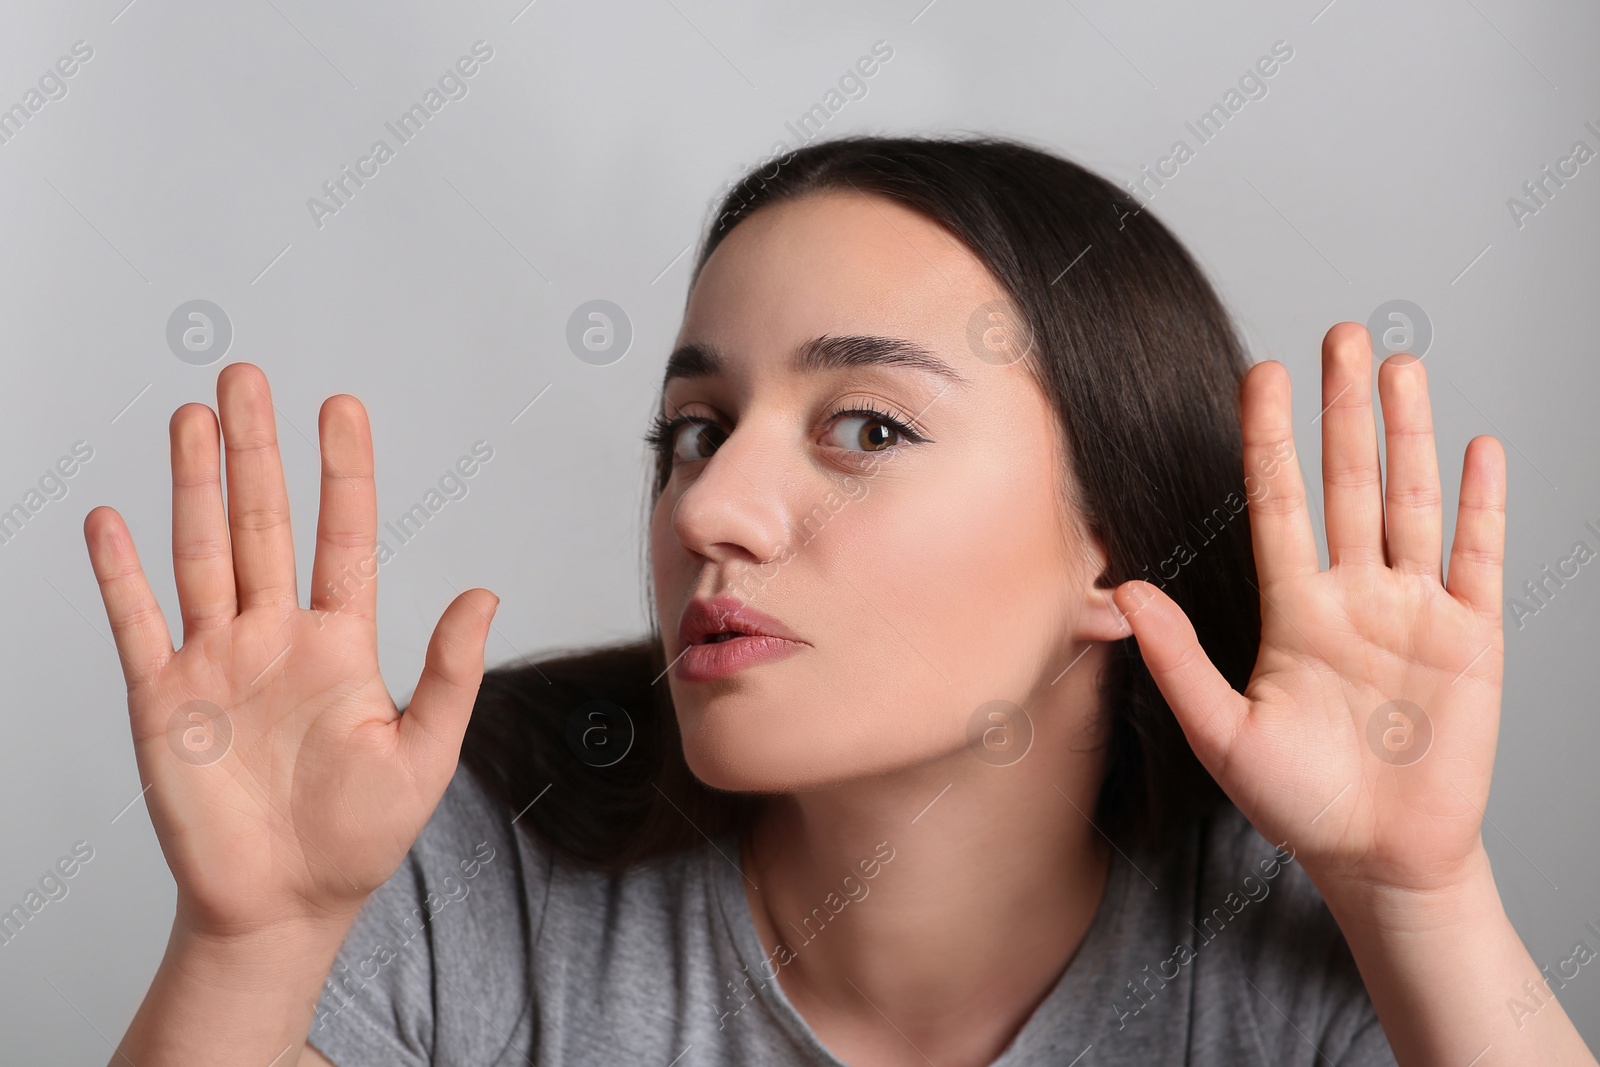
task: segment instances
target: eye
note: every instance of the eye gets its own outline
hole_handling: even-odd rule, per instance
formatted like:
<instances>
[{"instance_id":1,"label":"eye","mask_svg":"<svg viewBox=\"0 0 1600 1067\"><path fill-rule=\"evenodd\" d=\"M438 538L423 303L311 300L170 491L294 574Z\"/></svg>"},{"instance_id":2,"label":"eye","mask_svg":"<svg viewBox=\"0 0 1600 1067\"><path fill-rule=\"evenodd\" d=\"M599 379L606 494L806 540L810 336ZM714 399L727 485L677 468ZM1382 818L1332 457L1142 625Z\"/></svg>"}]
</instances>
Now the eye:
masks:
<instances>
[{"instance_id":1,"label":"eye","mask_svg":"<svg viewBox=\"0 0 1600 1067\"><path fill-rule=\"evenodd\" d=\"M830 417L825 439L836 447L859 453L882 453L904 442L917 443L929 440L898 418L868 406L836 411ZM669 419L658 413L644 440L662 460L671 464L686 463L710 458L727 438L727 432L709 418L682 415Z\"/></svg>"},{"instance_id":2,"label":"eye","mask_svg":"<svg viewBox=\"0 0 1600 1067\"><path fill-rule=\"evenodd\" d=\"M711 457L726 438L726 434L714 423L684 417L675 420L667 439L674 462L690 462Z\"/></svg>"},{"instance_id":3,"label":"eye","mask_svg":"<svg viewBox=\"0 0 1600 1067\"><path fill-rule=\"evenodd\" d=\"M883 452L901 442L916 442L925 440L902 421L884 412L868 407L862 407L836 412L828 432L829 439L839 447L867 452Z\"/></svg>"},{"instance_id":4,"label":"eye","mask_svg":"<svg viewBox=\"0 0 1600 1067\"><path fill-rule=\"evenodd\" d=\"M669 420L658 414L650 431L646 434L645 443L661 454L670 452L670 462L689 462L709 458L727 437L726 433L711 420L687 416L679 416Z\"/></svg>"}]
</instances>

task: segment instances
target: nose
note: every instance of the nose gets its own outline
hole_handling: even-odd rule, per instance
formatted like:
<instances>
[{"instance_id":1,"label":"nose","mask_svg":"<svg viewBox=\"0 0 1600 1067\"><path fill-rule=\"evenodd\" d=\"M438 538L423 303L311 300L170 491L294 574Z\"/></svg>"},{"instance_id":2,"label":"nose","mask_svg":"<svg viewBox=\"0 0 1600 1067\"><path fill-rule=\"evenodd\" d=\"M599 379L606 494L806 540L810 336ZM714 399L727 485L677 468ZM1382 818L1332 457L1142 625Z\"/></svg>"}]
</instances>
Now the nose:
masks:
<instances>
[{"instance_id":1,"label":"nose","mask_svg":"<svg viewBox=\"0 0 1600 1067\"><path fill-rule=\"evenodd\" d=\"M786 472L786 452L776 427L762 429L747 418L727 436L681 493L673 508L672 525L677 538L690 551L720 564L733 563L760 564L778 558L787 542L788 534L784 488L792 479Z\"/></svg>"}]
</instances>

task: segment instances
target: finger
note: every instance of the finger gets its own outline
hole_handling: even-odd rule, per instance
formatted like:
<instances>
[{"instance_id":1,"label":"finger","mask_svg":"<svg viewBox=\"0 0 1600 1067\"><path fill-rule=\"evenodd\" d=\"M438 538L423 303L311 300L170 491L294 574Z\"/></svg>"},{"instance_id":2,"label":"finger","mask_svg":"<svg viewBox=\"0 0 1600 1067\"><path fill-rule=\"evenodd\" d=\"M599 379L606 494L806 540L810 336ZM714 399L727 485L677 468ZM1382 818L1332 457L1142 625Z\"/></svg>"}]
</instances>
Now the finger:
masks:
<instances>
[{"instance_id":1,"label":"finger","mask_svg":"<svg viewBox=\"0 0 1600 1067\"><path fill-rule=\"evenodd\" d=\"M1179 606L1151 583L1135 580L1121 584L1113 593L1114 600L1127 617L1137 639L1141 656L1202 764L1214 773L1226 764L1227 754L1248 713L1249 700L1233 689L1209 659L1198 640L1195 629Z\"/></svg>"},{"instance_id":2,"label":"finger","mask_svg":"<svg viewBox=\"0 0 1600 1067\"><path fill-rule=\"evenodd\" d=\"M1446 588L1451 595L1469 604L1475 611L1498 622L1501 617L1505 534L1506 478L1504 453L1499 441L1491 435L1480 435L1468 443L1463 466L1462 483Z\"/></svg>"},{"instance_id":3,"label":"finger","mask_svg":"<svg viewBox=\"0 0 1600 1067\"><path fill-rule=\"evenodd\" d=\"M1385 531L1388 564L1396 569L1431 576L1436 582L1442 579L1442 500L1425 370L1421 361L1407 354L1398 353L1384 360L1379 370L1379 390L1383 412L1387 468L1384 503Z\"/></svg>"},{"instance_id":4,"label":"finger","mask_svg":"<svg viewBox=\"0 0 1600 1067\"><path fill-rule=\"evenodd\" d=\"M366 413L358 399L345 393L326 399L319 414L319 435L321 458L321 494L311 592L310 608L321 611L338 611L364 618L376 625L377 561L375 552L377 511L370 429Z\"/></svg>"},{"instance_id":5,"label":"finger","mask_svg":"<svg viewBox=\"0 0 1600 1067\"><path fill-rule=\"evenodd\" d=\"M1371 345L1366 329L1358 323L1344 322L1334 325L1324 337L1322 348L1323 367L1322 460L1325 517L1330 567L1345 563L1384 563L1384 521L1379 458L1371 396Z\"/></svg>"},{"instance_id":6,"label":"finger","mask_svg":"<svg viewBox=\"0 0 1600 1067\"><path fill-rule=\"evenodd\" d=\"M130 534L120 514L108 506L92 508L85 518L84 533L92 568L97 580L129 692L152 682L163 664L175 653L162 611L145 578Z\"/></svg>"},{"instance_id":7,"label":"finger","mask_svg":"<svg viewBox=\"0 0 1600 1067\"><path fill-rule=\"evenodd\" d=\"M229 624L237 615L232 552L222 494L218 428L214 412L204 404L185 404L175 411L169 424L172 476L172 545L174 570L185 644L197 633Z\"/></svg>"},{"instance_id":8,"label":"finger","mask_svg":"<svg viewBox=\"0 0 1600 1067\"><path fill-rule=\"evenodd\" d=\"M1251 367L1244 378L1241 402L1243 449L1254 558L1263 591L1276 581L1319 572L1320 566L1292 433L1291 394L1287 370L1279 361L1269 360Z\"/></svg>"},{"instance_id":9,"label":"finger","mask_svg":"<svg viewBox=\"0 0 1600 1067\"><path fill-rule=\"evenodd\" d=\"M484 670L484 651L490 623L500 600L491 593L471 590L456 597L446 610L435 629L426 652L424 668L412 698L400 720L400 743L415 774L442 790L454 771L465 730L475 703Z\"/></svg>"},{"instance_id":10,"label":"finger","mask_svg":"<svg viewBox=\"0 0 1600 1067\"><path fill-rule=\"evenodd\" d=\"M298 597L288 504L276 434L274 414L268 382L262 370L250 363L234 363L224 368L218 377L218 398L225 444L229 527L234 551L234 568L239 610L270 604L297 607Z\"/></svg>"}]
</instances>

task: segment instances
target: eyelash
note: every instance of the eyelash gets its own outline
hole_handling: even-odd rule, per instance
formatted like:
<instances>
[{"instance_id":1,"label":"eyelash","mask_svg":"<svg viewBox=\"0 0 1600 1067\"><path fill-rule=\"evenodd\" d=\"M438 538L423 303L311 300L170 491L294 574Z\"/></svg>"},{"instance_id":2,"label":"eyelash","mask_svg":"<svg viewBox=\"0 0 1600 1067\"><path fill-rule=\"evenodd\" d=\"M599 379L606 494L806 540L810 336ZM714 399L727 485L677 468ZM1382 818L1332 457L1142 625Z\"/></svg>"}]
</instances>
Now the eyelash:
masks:
<instances>
[{"instance_id":1,"label":"eyelash","mask_svg":"<svg viewBox=\"0 0 1600 1067\"><path fill-rule=\"evenodd\" d=\"M673 447L679 429L686 424L695 423L715 426L715 421L704 417L682 415L669 419L658 412L644 438L645 443L660 456L669 453ZM914 444L926 442L928 438L913 429L900 419L867 403L833 412L828 416L827 422L846 416L861 416L883 424L892 430L906 442ZM892 446L888 449L862 453L866 455L879 454L898 446Z\"/></svg>"}]
</instances>

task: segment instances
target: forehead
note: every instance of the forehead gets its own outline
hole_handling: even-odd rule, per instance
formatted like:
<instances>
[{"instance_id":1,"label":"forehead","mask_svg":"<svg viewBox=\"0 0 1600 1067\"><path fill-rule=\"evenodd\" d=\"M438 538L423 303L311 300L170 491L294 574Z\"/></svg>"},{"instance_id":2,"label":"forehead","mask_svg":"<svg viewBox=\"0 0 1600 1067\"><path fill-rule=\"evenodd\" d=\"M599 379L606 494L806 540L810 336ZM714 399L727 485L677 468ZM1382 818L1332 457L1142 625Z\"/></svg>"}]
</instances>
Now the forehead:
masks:
<instances>
[{"instance_id":1,"label":"forehead","mask_svg":"<svg viewBox=\"0 0 1600 1067\"><path fill-rule=\"evenodd\" d=\"M737 359L764 353L793 365L790 356L815 337L890 336L915 340L960 368L968 321L975 308L1004 294L978 258L938 223L894 200L874 194L830 191L789 200L760 209L739 223L717 247L701 271L690 298L678 344L707 346Z\"/></svg>"}]
</instances>

